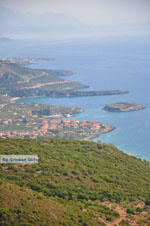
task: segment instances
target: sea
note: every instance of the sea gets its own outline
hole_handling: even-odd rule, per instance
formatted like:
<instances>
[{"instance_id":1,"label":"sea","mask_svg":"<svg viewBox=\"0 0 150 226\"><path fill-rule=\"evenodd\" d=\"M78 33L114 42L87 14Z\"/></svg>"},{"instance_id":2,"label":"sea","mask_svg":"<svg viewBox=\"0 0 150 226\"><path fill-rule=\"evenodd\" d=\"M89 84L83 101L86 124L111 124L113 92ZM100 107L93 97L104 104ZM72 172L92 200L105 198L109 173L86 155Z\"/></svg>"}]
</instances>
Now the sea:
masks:
<instances>
[{"instance_id":1,"label":"sea","mask_svg":"<svg viewBox=\"0 0 150 226\"><path fill-rule=\"evenodd\" d=\"M92 120L115 126L115 130L109 133L103 134L93 140L116 145L121 150L127 153L143 159L150 160L150 41L149 37L143 36L142 35L137 37L132 36L122 37L103 37L58 40L49 39L39 40L14 40L11 42L0 42L0 57L33 57L54 58L54 60L45 62L36 62L28 67L37 68L64 70L69 70L77 72L70 76L63 77L66 79L83 83L89 85L89 88L84 90L102 90L125 89L129 90L128 94L119 95L83 97L45 98L46 97L36 98L28 98L20 100L26 103L30 103L34 102L71 107L75 106L84 109L83 113L74 115L71 119L84 120ZM115 103L118 102L136 102L147 107L142 110L123 113L107 112L102 109L107 104Z\"/></svg>"}]
</instances>

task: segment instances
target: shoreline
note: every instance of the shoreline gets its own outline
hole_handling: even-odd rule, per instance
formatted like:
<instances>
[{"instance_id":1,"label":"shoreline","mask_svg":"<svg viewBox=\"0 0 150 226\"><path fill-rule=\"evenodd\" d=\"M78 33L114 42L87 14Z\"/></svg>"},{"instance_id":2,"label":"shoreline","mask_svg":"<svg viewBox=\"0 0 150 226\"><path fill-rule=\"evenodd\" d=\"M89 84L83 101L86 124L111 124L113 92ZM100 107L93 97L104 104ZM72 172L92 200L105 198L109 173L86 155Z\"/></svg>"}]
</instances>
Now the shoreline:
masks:
<instances>
[{"instance_id":1,"label":"shoreline","mask_svg":"<svg viewBox=\"0 0 150 226\"><path fill-rule=\"evenodd\" d=\"M21 99L20 97L13 97L15 98L11 98L10 101L13 101Z\"/></svg>"},{"instance_id":2,"label":"shoreline","mask_svg":"<svg viewBox=\"0 0 150 226\"><path fill-rule=\"evenodd\" d=\"M129 93L129 91L127 90L112 90L96 91L80 91L73 90L69 91L50 91L50 93L49 94L45 93L42 95L38 96L38 95L34 96L30 96L14 97L10 98L13 99L24 99L41 98L68 98L85 97L104 96L111 95L109 96L114 95L120 95ZM28 90L31 90L33 89L28 88L30 89ZM26 87L25 90L27 90L29 89L26 89ZM85 88L87 87L82 87Z\"/></svg>"},{"instance_id":3,"label":"shoreline","mask_svg":"<svg viewBox=\"0 0 150 226\"><path fill-rule=\"evenodd\" d=\"M93 135L90 136L90 135L87 137L80 140L83 140L90 141L97 137L98 137L102 134L108 133L111 132L116 129L116 127L108 125L105 126L112 127L106 131L101 132L97 134Z\"/></svg>"}]
</instances>

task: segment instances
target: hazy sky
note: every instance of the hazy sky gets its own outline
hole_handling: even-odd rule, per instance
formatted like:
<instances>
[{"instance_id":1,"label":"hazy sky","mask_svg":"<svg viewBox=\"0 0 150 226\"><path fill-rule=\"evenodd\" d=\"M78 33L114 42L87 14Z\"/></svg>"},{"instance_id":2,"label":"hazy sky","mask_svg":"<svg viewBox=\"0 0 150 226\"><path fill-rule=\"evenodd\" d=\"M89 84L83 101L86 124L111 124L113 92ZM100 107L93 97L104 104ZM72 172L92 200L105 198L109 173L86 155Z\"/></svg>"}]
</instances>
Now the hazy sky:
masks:
<instances>
[{"instance_id":1,"label":"hazy sky","mask_svg":"<svg viewBox=\"0 0 150 226\"><path fill-rule=\"evenodd\" d=\"M115 24L124 23L141 22L150 21L150 0L0 0L0 6L6 7L15 11L23 12L27 12L42 13L49 12L66 13L71 15L79 19L82 23L86 24L95 25Z\"/></svg>"}]
</instances>

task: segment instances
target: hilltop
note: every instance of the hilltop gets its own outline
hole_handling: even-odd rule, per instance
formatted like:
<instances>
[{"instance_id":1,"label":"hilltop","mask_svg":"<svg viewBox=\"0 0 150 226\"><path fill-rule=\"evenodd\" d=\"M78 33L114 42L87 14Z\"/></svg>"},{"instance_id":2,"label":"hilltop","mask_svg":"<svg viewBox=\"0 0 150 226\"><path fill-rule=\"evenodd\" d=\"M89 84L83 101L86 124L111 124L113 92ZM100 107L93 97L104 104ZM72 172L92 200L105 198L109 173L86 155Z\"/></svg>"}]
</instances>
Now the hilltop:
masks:
<instances>
[{"instance_id":1,"label":"hilltop","mask_svg":"<svg viewBox=\"0 0 150 226\"><path fill-rule=\"evenodd\" d=\"M0 184L0 201L1 205L0 212L0 221L1 225L16 225L53 225L78 226L105 225L109 226L118 225L149 225L150 197L150 167L149 163L128 155L119 150L114 146L92 142L73 140L49 139L34 140L30 139L5 139L0 139L0 154L35 154L39 156L39 164L23 165L2 164L0 168L0 176L1 180Z\"/></svg>"}]
</instances>

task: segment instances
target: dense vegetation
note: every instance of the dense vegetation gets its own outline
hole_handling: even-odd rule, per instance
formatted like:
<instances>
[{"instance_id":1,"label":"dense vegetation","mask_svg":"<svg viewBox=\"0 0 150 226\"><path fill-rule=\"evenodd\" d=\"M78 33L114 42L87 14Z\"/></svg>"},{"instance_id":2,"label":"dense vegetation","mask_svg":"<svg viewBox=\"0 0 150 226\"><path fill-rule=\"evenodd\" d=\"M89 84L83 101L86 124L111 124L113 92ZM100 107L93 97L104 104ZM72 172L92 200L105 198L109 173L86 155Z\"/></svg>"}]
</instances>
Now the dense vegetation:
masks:
<instances>
[{"instance_id":1,"label":"dense vegetation","mask_svg":"<svg viewBox=\"0 0 150 226\"><path fill-rule=\"evenodd\" d=\"M84 226L91 225L105 225L103 221L110 222L119 217L119 213L115 209L107 207L105 204L106 201L118 205L123 205L127 207L127 214L131 215L144 210L136 209L137 203L142 202L148 207L150 204L150 166L147 162L128 155L120 151L114 146L92 142L72 140L48 139L37 140L27 139L8 139L6 140L0 139L0 154L37 154L39 157L39 164L23 165L1 164L0 172L1 184L0 200L1 205L0 214L1 225L59 225L71 226L80 225ZM128 221L124 221L119 225L130 225ZM140 223L136 225L149 225L149 224ZM146 218L145 222L148 222L150 219ZM8 224L3 223L8 221Z\"/></svg>"}]
</instances>

